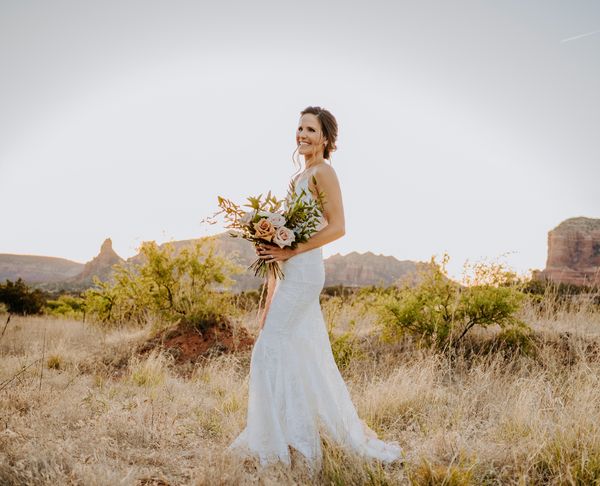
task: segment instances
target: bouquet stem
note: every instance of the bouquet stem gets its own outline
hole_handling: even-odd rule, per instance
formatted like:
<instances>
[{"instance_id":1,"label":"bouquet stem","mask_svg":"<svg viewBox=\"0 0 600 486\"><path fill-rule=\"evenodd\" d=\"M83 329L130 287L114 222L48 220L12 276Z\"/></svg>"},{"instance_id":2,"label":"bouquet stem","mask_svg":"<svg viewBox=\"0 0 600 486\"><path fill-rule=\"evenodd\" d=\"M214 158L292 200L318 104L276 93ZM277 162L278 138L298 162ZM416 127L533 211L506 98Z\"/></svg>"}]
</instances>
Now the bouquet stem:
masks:
<instances>
[{"instance_id":1,"label":"bouquet stem","mask_svg":"<svg viewBox=\"0 0 600 486\"><path fill-rule=\"evenodd\" d=\"M255 275L264 278L269 276L273 274L277 278L283 279L284 275L280 267L278 262L274 262L270 263L263 259L258 259L251 265L250 265L249 269L254 271Z\"/></svg>"}]
</instances>

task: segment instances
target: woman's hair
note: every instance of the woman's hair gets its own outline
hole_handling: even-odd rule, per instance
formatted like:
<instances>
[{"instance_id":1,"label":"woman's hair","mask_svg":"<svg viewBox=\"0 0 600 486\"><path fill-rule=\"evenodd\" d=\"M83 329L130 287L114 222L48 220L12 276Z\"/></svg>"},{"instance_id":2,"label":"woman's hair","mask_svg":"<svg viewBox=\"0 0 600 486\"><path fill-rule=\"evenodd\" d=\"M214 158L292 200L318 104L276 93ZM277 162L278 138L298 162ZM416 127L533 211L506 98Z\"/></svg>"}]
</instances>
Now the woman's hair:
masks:
<instances>
[{"instance_id":1,"label":"woman's hair","mask_svg":"<svg viewBox=\"0 0 600 486\"><path fill-rule=\"evenodd\" d=\"M324 149L324 159L330 159L330 153L335 151L337 148L336 144L338 133L338 126L335 117L327 110L317 106L313 107L308 107L301 111L301 116L307 114L311 114L317 117L320 123L324 138L327 140L327 144Z\"/></svg>"}]
</instances>

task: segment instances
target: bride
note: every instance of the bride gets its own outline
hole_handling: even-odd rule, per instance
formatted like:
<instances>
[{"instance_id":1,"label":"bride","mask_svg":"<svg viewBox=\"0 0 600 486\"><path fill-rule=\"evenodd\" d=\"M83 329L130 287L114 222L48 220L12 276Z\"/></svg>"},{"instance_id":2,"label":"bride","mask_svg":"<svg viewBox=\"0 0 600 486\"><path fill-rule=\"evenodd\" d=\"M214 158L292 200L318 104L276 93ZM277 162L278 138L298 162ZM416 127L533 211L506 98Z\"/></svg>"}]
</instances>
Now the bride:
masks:
<instances>
[{"instance_id":1,"label":"bride","mask_svg":"<svg viewBox=\"0 0 600 486\"><path fill-rule=\"evenodd\" d=\"M259 257L270 262L280 262L285 278L277 281L270 279L260 335L254 347L251 361L247 427L230 447L231 451L258 457L262 465L279 461L290 464L289 446L302 453L313 467L319 467L321 456L321 434L325 434L348 450L387 462L402 459L402 449L395 443L387 444L377 439L375 434L359 418L334 360L319 301L325 277L321 247L345 235L345 221L341 191L335 171L326 161L335 150L338 129L336 120L330 112L319 107L309 107L302 111L296 135L297 151L304 157L305 169L294 180L297 195L304 189L307 195L325 193L324 217L318 226L319 231L295 249L264 245L257 248Z\"/></svg>"}]
</instances>

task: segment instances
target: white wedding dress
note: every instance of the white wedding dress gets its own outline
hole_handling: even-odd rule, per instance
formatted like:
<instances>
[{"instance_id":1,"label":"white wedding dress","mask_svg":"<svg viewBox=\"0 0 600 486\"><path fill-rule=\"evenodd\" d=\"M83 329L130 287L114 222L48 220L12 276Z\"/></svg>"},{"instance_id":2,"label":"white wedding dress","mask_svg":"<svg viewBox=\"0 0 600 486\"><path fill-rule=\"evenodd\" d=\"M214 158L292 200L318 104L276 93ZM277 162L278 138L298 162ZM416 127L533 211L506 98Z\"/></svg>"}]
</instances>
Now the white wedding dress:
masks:
<instances>
[{"instance_id":1,"label":"white wedding dress","mask_svg":"<svg viewBox=\"0 0 600 486\"><path fill-rule=\"evenodd\" d=\"M320 248L294 256L282 264L284 279L278 281L263 329L254 347L251 361L247 427L230 446L229 450L240 455L258 457L262 465L279 461L290 465L289 445L302 453L313 468L319 468L321 457L321 432L348 449L386 462L402 459L402 449L395 443L387 444L382 441L364 435L362 425L334 359L319 302L319 297L325 278L322 250ZM304 172L295 184L298 194L303 188L309 195L308 186L309 172ZM319 226L323 227L327 224L323 220Z\"/></svg>"}]
</instances>

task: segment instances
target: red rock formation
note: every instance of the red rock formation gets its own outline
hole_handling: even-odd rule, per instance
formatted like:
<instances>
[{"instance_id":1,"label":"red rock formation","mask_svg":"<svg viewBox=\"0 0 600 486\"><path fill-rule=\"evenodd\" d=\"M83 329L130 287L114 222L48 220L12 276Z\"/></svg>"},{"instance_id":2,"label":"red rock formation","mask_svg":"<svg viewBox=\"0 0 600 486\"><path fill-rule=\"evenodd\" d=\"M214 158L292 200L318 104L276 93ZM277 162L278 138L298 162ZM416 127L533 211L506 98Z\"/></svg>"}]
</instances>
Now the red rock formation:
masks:
<instances>
[{"instance_id":1,"label":"red rock formation","mask_svg":"<svg viewBox=\"0 0 600 486\"><path fill-rule=\"evenodd\" d=\"M85 264L82 273L67 281L68 283L77 284L87 284L92 285L94 276L96 276L103 282L107 281L112 271L112 265L120 264L125 261L112 249L112 240L109 238L104 241L101 247L100 253L90 261Z\"/></svg>"},{"instance_id":2,"label":"red rock formation","mask_svg":"<svg viewBox=\"0 0 600 486\"><path fill-rule=\"evenodd\" d=\"M565 221L548 233L548 255L546 268L543 272L546 278L567 284L595 286L600 288L600 219L594 219L582 217L576 217Z\"/></svg>"}]
</instances>

